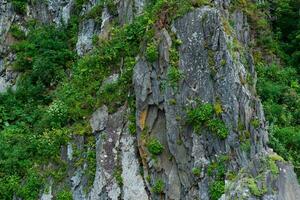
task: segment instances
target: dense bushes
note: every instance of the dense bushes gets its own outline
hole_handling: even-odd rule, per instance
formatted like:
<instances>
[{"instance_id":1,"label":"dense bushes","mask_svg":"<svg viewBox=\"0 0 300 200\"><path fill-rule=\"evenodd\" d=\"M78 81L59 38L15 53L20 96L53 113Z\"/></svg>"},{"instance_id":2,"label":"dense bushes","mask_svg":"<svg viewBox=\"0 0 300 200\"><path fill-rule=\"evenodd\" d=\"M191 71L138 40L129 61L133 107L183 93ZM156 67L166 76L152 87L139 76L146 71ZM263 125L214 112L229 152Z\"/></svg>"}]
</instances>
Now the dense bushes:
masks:
<instances>
[{"instance_id":1,"label":"dense bushes","mask_svg":"<svg viewBox=\"0 0 300 200\"><path fill-rule=\"evenodd\" d=\"M300 172L299 168L300 164L300 153L299 149L300 139L300 95L299 76L294 67L281 67L274 64L269 66L261 64L257 66L258 76L258 83L257 88L263 102L265 112L267 120L270 122L270 146L285 159L292 161L295 167L295 170L299 178Z\"/></svg>"},{"instance_id":2,"label":"dense bushes","mask_svg":"<svg viewBox=\"0 0 300 200\"><path fill-rule=\"evenodd\" d=\"M43 182L43 177L38 166L48 160L52 160L56 163L57 156L60 152L60 147L68 141L68 131L60 127L65 123L65 111L62 103L55 101L53 103L51 92L61 80L66 77L65 71L68 67L68 63L73 61L75 55L68 49L67 40L67 36L64 30L59 30L51 26L49 27L36 27L30 31L27 38L16 44L13 48L17 55L14 68L23 72L22 77L18 80L16 92L10 90L3 94L0 94L0 164L0 196L6 199L12 199L13 193L24 199L35 199L40 192Z\"/></svg>"},{"instance_id":3,"label":"dense bushes","mask_svg":"<svg viewBox=\"0 0 300 200\"><path fill-rule=\"evenodd\" d=\"M300 153L299 149L300 129L300 94L299 75L300 51L299 47L300 19L299 11L300 7L300 2L296 0L278 0L269 2L267 7L271 13L272 19L271 18L272 31L269 37L273 37L268 48L276 46L277 50L276 51L278 57L281 58L281 63L267 63L261 59L262 60L257 60L258 81L257 88L258 93L262 100L267 120L270 122L270 144L273 149L285 159L293 162L298 178L300 175Z\"/></svg>"}]
</instances>

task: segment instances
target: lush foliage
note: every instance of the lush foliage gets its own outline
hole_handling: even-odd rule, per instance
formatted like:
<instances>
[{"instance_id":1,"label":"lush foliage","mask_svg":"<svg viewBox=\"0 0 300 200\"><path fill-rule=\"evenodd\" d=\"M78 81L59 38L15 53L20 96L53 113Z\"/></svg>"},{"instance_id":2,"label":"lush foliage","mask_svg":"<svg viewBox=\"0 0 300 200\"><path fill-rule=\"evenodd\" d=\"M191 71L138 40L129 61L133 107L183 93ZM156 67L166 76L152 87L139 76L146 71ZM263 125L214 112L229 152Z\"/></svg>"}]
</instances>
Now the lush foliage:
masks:
<instances>
[{"instance_id":1,"label":"lush foliage","mask_svg":"<svg viewBox=\"0 0 300 200\"><path fill-rule=\"evenodd\" d=\"M19 14L24 14L26 11L26 7L28 0L11 0L13 6L15 11Z\"/></svg>"},{"instance_id":2,"label":"lush foliage","mask_svg":"<svg viewBox=\"0 0 300 200\"><path fill-rule=\"evenodd\" d=\"M273 31L273 36L276 40L273 41L274 46L278 46L277 54L282 59L283 63L274 63L268 64L262 61L257 62L258 80L257 90L262 100L267 119L270 123L270 144L273 149L285 159L293 162L296 172L300 177L300 153L299 149L300 139L300 103L299 66L300 57L299 50L300 17L299 12L300 6L300 2L296 0L277 0L271 3L271 13L273 17L272 25Z\"/></svg>"},{"instance_id":3,"label":"lush foliage","mask_svg":"<svg viewBox=\"0 0 300 200\"><path fill-rule=\"evenodd\" d=\"M221 139L226 139L229 132L229 131L224 122L220 119L218 117L222 111L221 105L218 105L214 107L212 104L208 103L203 103L205 104L199 104L197 107L189 109L187 113L187 123L193 126L193 127L196 132L197 133L201 133L201 129L203 128L207 128Z\"/></svg>"},{"instance_id":4,"label":"lush foliage","mask_svg":"<svg viewBox=\"0 0 300 200\"><path fill-rule=\"evenodd\" d=\"M47 160L53 160L53 163L60 163L57 159L61 145L66 143L68 139L68 131L60 127L65 123L63 103L52 100L51 90L63 79L65 70L68 68L67 63L72 61L74 57L72 52L68 50L67 37L63 30L59 30L53 27L33 27L29 33L27 38L14 46L13 48L16 53L17 57L15 65L15 69L23 71L23 75L17 84L17 89L15 92L11 91L0 95L0 155L1 159L0 166L0 196L10 200L14 193L25 199L36 199L42 185L42 178L37 166Z\"/></svg>"}]
</instances>

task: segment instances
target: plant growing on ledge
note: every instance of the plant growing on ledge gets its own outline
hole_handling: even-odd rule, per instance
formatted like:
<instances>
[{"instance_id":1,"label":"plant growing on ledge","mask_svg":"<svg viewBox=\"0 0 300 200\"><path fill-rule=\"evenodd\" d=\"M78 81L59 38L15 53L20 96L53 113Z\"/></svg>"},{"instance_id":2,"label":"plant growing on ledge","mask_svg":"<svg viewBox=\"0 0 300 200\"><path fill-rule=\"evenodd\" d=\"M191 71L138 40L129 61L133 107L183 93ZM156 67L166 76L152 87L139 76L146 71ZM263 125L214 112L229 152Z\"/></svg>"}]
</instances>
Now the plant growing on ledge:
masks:
<instances>
[{"instance_id":1,"label":"plant growing on ledge","mask_svg":"<svg viewBox=\"0 0 300 200\"><path fill-rule=\"evenodd\" d=\"M12 4L15 11L19 14L24 14L26 12L26 8L27 0L12 0Z\"/></svg>"},{"instance_id":2,"label":"plant growing on ledge","mask_svg":"<svg viewBox=\"0 0 300 200\"><path fill-rule=\"evenodd\" d=\"M160 179L158 180L157 180L152 188L152 191L157 194L161 194L163 191L165 186L164 182Z\"/></svg>"},{"instance_id":3,"label":"plant growing on ledge","mask_svg":"<svg viewBox=\"0 0 300 200\"><path fill-rule=\"evenodd\" d=\"M163 146L158 139L154 138L150 138L152 139L149 139L147 146L149 152L154 155L159 155L163 152L164 148Z\"/></svg>"},{"instance_id":4,"label":"plant growing on ledge","mask_svg":"<svg viewBox=\"0 0 300 200\"><path fill-rule=\"evenodd\" d=\"M222 120L218 119L213 119L209 121L207 125L210 131L211 131L217 135L218 137L222 139L226 139L228 135L228 130L225 124Z\"/></svg>"},{"instance_id":5,"label":"plant growing on ledge","mask_svg":"<svg viewBox=\"0 0 300 200\"><path fill-rule=\"evenodd\" d=\"M159 56L156 42L154 41L149 43L148 42L147 48L145 54L146 59L150 62L152 63L156 61L157 60Z\"/></svg>"},{"instance_id":6,"label":"plant growing on ledge","mask_svg":"<svg viewBox=\"0 0 300 200\"><path fill-rule=\"evenodd\" d=\"M211 104L207 103L197 106L196 108L192 108L188 110L187 117L187 123L193 126L194 130L198 133L201 131L201 127L203 126L206 121L210 120L213 116L213 107Z\"/></svg>"},{"instance_id":7,"label":"plant growing on ledge","mask_svg":"<svg viewBox=\"0 0 300 200\"><path fill-rule=\"evenodd\" d=\"M187 115L187 123L192 126L194 130L198 135L201 131L202 126L203 127L207 128L221 139L226 139L228 135L229 132L225 124L221 119L217 118L214 117L218 115L221 113L218 113L212 104L208 103L198 105L196 108L192 108L188 110Z\"/></svg>"}]
</instances>

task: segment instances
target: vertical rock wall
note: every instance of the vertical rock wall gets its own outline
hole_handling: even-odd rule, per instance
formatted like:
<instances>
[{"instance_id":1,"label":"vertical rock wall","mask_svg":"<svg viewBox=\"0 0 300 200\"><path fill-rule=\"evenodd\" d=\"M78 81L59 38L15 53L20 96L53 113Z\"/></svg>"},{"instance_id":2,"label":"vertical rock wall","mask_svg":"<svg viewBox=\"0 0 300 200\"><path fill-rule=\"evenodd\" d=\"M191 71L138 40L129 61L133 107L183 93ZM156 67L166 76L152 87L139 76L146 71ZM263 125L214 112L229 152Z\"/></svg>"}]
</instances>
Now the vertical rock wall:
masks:
<instances>
[{"instance_id":1,"label":"vertical rock wall","mask_svg":"<svg viewBox=\"0 0 300 200\"><path fill-rule=\"evenodd\" d=\"M250 30L246 15L239 10L229 13L230 0L216 0L213 7L202 7L194 10L175 20L170 29L161 28L156 31L158 44L159 58L151 63L147 61L142 52L138 55L133 77L134 89L136 100L136 118L137 136L129 135L128 105L124 105L116 112L109 115L107 106L100 107L91 117L90 123L95 139L96 169L94 182L87 188L88 181L85 172L89 163L78 166L74 163L74 147L80 151L87 151L84 146L86 138L82 136L76 136L63 151L62 156L68 164L68 175L65 182L71 186L73 199L78 200L156 199L187 200L193 199L210 200L210 186L215 180L208 172L210 166L218 161L221 156L227 155L226 168L237 176L232 180L226 175L226 185L228 189L221 199L279 199L296 200L300 197L299 188L292 167L279 159L274 161L280 173L274 174L268 167L268 159L276 156L267 146L268 139L267 127L261 103L255 93L256 75L249 46L250 40ZM11 4L5 0L0 0L0 93L14 84L17 76L10 68L15 56L9 52L9 46L14 42L9 33L10 26L14 23L22 24L31 17L45 23L53 23L59 26L69 21L74 4L74 0L51 0L29 4L26 15L20 16L14 12ZM107 38L112 21L116 20L122 25L133 21L136 15L140 15L148 2L144 0L116 0L117 14L113 13L104 5L100 22L93 19L83 19L80 24L76 49L79 56L83 56L93 48L93 37ZM230 132L226 139L221 139L204 127L198 135L187 122L187 108L196 106L197 101L221 106L220 117ZM171 58L170 51L177 41L181 41L178 48L179 58L179 70L182 76L176 87L167 84ZM162 155L154 156L149 152L147 145L149 138L156 138L163 146ZM50 187L42 192L41 199L50 200L54 198L58 186L52 184L52 180L48 180ZM249 179L263 176L257 182L262 192L261 196L254 195L249 188ZM80 16L83 17L102 1L89 0L83 6ZM225 22L230 18L236 26L230 28ZM161 182L163 186L159 192L154 190L155 185ZM193 173L193 169L199 169L199 174ZM107 81L116 81L117 76Z\"/></svg>"}]
</instances>

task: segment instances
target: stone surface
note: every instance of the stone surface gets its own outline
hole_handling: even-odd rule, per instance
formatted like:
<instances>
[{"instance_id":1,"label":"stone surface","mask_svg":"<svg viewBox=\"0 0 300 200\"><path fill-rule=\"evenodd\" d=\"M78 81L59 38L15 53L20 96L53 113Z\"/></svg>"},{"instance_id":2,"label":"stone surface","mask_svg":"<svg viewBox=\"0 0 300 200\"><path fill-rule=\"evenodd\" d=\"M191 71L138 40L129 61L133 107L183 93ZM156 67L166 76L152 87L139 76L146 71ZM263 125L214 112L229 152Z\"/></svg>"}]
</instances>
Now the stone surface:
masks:
<instances>
[{"instance_id":1,"label":"stone surface","mask_svg":"<svg viewBox=\"0 0 300 200\"><path fill-rule=\"evenodd\" d=\"M136 120L137 136L130 135L128 129L129 123L128 117L129 111L127 105L120 107L116 113L108 113L108 108L103 106L95 111L89 120L95 140L96 166L95 176L92 186L88 188L86 171L89 164L85 159L79 166L76 162L76 151L82 152L84 160L86 151L92 150L86 148L86 137L75 133L68 145L62 148L62 158L67 164L67 176L64 184L70 186L74 200L154 199L187 200L196 199L209 200L209 186L214 180L207 173L209 165L214 162L222 155L230 156L227 169L237 174L237 178L233 180L226 180L226 186L230 189L220 198L224 200L238 198L272 200L298 200L300 196L299 187L292 167L283 161L276 161L276 165L279 169L279 175L272 174L269 168L264 168L265 161L272 153L267 145L268 140L267 125L261 103L255 92L256 76L254 63L251 53L247 50L250 43L250 28L246 14L239 10L229 12L231 0L214 0L214 8L205 6L194 10L176 19L168 30L164 28L155 30L158 43L159 58L151 64L144 58L143 46L134 69L133 80L136 99ZM39 1L29 6L24 16L15 14L8 0L0 0L0 94L15 84L18 75L10 69L15 57L10 51L9 46L15 42L8 32L12 24L17 23L22 27L29 18L39 19L42 23L60 25L69 22L75 0L55 0ZM79 56L83 56L93 49L93 38L109 39L112 22L118 22L122 25L132 22L136 16L140 15L149 1L143 0L115 0L118 12L114 13L105 6L102 11L101 20L87 19L83 17L101 1L89 0L82 7L76 51ZM197 100L221 105L222 109L220 117L229 129L229 135L224 141L205 128L198 136L186 122L187 107L195 107ZM171 87L168 83L168 72L170 68L170 50L174 42L174 35L181 43L179 50L179 70L183 76L176 87ZM264 177L258 180L259 186L265 185L266 191L259 197L252 194L246 180L252 177ZM154 156L149 153L147 146L148 138L155 138L163 145L164 149L161 155ZM40 199L47 200L54 198L61 185L51 185L48 191L42 189ZM161 194L156 194L152 188L159 179L165 184ZM102 83L102 87L118 80L120 74L113 74ZM247 143L249 149L245 150L246 143L240 139L249 133ZM193 168L200 168L200 174L197 178L192 172ZM226 20L232 20L234 26L227 30ZM257 120L259 124L258 128L252 125L251 120ZM243 130L238 129L242 123Z\"/></svg>"},{"instance_id":2,"label":"stone surface","mask_svg":"<svg viewBox=\"0 0 300 200\"><path fill-rule=\"evenodd\" d=\"M124 195L123 198L125 200L139 199L148 200L149 198L147 193L145 189L144 181L140 173L140 165L137 156L137 154L135 146L135 138L132 136L127 132L122 136L121 141L121 150L122 162L121 160L122 166L123 188Z\"/></svg>"}]
</instances>

